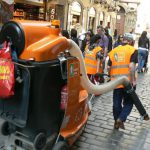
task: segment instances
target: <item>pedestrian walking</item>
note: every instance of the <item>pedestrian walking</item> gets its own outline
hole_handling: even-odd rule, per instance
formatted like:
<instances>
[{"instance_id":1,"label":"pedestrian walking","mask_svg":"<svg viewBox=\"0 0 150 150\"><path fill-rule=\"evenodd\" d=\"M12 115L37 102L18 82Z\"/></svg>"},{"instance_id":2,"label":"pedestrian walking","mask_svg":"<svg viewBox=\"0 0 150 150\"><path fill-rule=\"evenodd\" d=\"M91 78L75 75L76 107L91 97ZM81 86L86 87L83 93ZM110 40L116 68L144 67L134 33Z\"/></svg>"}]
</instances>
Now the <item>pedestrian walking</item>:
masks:
<instances>
[{"instance_id":1,"label":"pedestrian walking","mask_svg":"<svg viewBox=\"0 0 150 150\"><path fill-rule=\"evenodd\" d=\"M67 38L68 40L70 38L69 34L67 30L62 30L61 33L61 35Z\"/></svg>"},{"instance_id":2,"label":"pedestrian walking","mask_svg":"<svg viewBox=\"0 0 150 150\"><path fill-rule=\"evenodd\" d=\"M95 75L97 73L102 73L102 66L101 59L103 59L103 57L101 57L102 49L99 45L99 40L100 42L101 38L99 34L94 35L91 39L90 44L90 45L88 50L86 50L85 55L85 60L84 58L85 63L86 71L89 78L93 83L93 75Z\"/></svg>"},{"instance_id":3,"label":"pedestrian walking","mask_svg":"<svg viewBox=\"0 0 150 150\"><path fill-rule=\"evenodd\" d=\"M104 28L101 26L97 26L97 35L98 33L101 37L101 41L100 39L99 45L104 51L104 61L106 59L108 51L108 46L109 40L105 34Z\"/></svg>"},{"instance_id":4,"label":"pedestrian walking","mask_svg":"<svg viewBox=\"0 0 150 150\"><path fill-rule=\"evenodd\" d=\"M134 88L135 87L136 87L135 67L136 66L138 54L136 49L132 46L129 45L133 42L133 38L131 34L125 34L125 35L123 38L123 45L121 46L119 46L114 49L108 54L109 58L108 65L108 72L111 78L111 80L113 80L121 76L127 76ZM124 124L133 107L133 103L131 99L125 91L123 85L121 85L116 87L113 92L113 114L115 123L114 124L114 129L118 129L120 128L125 129Z\"/></svg>"},{"instance_id":5,"label":"pedestrian walking","mask_svg":"<svg viewBox=\"0 0 150 150\"><path fill-rule=\"evenodd\" d=\"M107 36L108 40L108 51L109 53L112 49L112 37L109 33L109 31L106 27L105 30L105 35Z\"/></svg>"},{"instance_id":6,"label":"pedestrian walking","mask_svg":"<svg viewBox=\"0 0 150 150\"><path fill-rule=\"evenodd\" d=\"M149 48L150 48L149 43L149 39L147 37L147 32L145 31L143 31L138 41L138 73L139 73L143 72L143 68L147 57Z\"/></svg>"},{"instance_id":7,"label":"pedestrian walking","mask_svg":"<svg viewBox=\"0 0 150 150\"><path fill-rule=\"evenodd\" d=\"M118 38L118 36L117 29L114 30L113 40L115 43Z\"/></svg>"},{"instance_id":8,"label":"pedestrian walking","mask_svg":"<svg viewBox=\"0 0 150 150\"><path fill-rule=\"evenodd\" d=\"M92 29L88 29L88 31L86 31L91 33L91 37L95 36L94 35L93 30Z\"/></svg>"},{"instance_id":9,"label":"pedestrian walking","mask_svg":"<svg viewBox=\"0 0 150 150\"><path fill-rule=\"evenodd\" d=\"M121 33L118 37L118 38L115 42L113 46L113 48L118 47L116 46L122 45L123 41L123 35Z\"/></svg>"},{"instance_id":10,"label":"pedestrian walking","mask_svg":"<svg viewBox=\"0 0 150 150\"><path fill-rule=\"evenodd\" d=\"M104 28L100 25L101 26L97 26L97 35L98 33L101 37L101 39L99 43L99 46L102 47L103 51L104 51L103 64L103 69L104 73L108 73L105 71L107 70L106 63L108 61L106 61L108 50L108 46L109 40L105 34Z\"/></svg>"},{"instance_id":11,"label":"pedestrian walking","mask_svg":"<svg viewBox=\"0 0 150 150\"><path fill-rule=\"evenodd\" d=\"M136 34L134 32L135 29L131 29L131 31L129 32L133 37L133 41L132 46L134 46L136 38Z\"/></svg>"},{"instance_id":12,"label":"pedestrian walking","mask_svg":"<svg viewBox=\"0 0 150 150\"><path fill-rule=\"evenodd\" d=\"M85 33L85 38L82 42L81 50L83 54L84 53L85 53L86 50L88 50L90 44L90 40L92 36L91 32L87 31L89 32Z\"/></svg>"},{"instance_id":13,"label":"pedestrian walking","mask_svg":"<svg viewBox=\"0 0 150 150\"><path fill-rule=\"evenodd\" d=\"M78 39L79 43L79 46L82 52L83 53L87 44L86 45L86 41L88 40L89 42L89 38L90 38L94 35L93 30L92 29L88 29L88 31L86 32L82 31L84 32L80 35L79 35ZM87 35L87 38L86 40L86 36ZM89 34L90 36L90 37L88 37Z\"/></svg>"},{"instance_id":14,"label":"pedestrian walking","mask_svg":"<svg viewBox=\"0 0 150 150\"><path fill-rule=\"evenodd\" d=\"M79 45L78 39L77 36L77 30L73 28L72 30L71 28L71 32L70 35L72 40L78 45Z\"/></svg>"}]
</instances>

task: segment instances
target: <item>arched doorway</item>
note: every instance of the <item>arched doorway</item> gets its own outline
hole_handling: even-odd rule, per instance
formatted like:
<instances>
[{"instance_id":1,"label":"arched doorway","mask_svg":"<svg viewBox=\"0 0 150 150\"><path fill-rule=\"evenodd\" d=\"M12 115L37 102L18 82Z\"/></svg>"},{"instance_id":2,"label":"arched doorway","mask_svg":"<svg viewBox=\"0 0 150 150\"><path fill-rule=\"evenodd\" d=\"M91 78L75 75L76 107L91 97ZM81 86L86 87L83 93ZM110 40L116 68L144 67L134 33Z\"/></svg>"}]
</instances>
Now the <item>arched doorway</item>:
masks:
<instances>
[{"instance_id":1,"label":"arched doorway","mask_svg":"<svg viewBox=\"0 0 150 150\"><path fill-rule=\"evenodd\" d=\"M71 11L71 27L69 28L77 28L75 27L81 25L82 20L81 16L82 17L81 13L82 9L80 3L79 3L76 1L75 0L72 4Z\"/></svg>"},{"instance_id":2,"label":"arched doorway","mask_svg":"<svg viewBox=\"0 0 150 150\"><path fill-rule=\"evenodd\" d=\"M119 6L120 9L119 10L117 13L116 23L116 27L118 34L124 34L124 30L125 20L125 9L123 7Z\"/></svg>"},{"instance_id":3,"label":"arched doorway","mask_svg":"<svg viewBox=\"0 0 150 150\"><path fill-rule=\"evenodd\" d=\"M88 28L94 30L95 19L96 13L95 9L92 7L91 7L89 11L89 17Z\"/></svg>"}]
</instances>

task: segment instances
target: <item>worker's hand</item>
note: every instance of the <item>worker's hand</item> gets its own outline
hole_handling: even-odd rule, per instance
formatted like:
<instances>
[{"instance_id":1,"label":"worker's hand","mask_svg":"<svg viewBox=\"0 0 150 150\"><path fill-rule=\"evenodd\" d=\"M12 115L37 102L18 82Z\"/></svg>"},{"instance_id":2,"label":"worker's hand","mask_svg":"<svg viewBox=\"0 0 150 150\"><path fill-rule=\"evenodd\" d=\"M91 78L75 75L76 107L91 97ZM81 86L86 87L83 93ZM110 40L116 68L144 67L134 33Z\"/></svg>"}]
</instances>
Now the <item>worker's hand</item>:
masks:
<instances>
[{"instance_id":1,"label":"worker's hand","mask_svg":"<svg viewBox=\"0 0 150 150\"><path fill-rule=\"evenodd\" d=\"M134 89L135 91L136 89L136 84L137 84L135 80L134 82L133 80L132 85Z\"/></svg>"},{"instance_id":2,"label":"worker's hand","mask_svg":"<svg viewBox=\"0 0 150 150\"><path fill-rule=\"evenodd\" d=\"M133 82L132 80L132 84L133 86L137 84L135 79Z\"/></svg>"}]
</instances>

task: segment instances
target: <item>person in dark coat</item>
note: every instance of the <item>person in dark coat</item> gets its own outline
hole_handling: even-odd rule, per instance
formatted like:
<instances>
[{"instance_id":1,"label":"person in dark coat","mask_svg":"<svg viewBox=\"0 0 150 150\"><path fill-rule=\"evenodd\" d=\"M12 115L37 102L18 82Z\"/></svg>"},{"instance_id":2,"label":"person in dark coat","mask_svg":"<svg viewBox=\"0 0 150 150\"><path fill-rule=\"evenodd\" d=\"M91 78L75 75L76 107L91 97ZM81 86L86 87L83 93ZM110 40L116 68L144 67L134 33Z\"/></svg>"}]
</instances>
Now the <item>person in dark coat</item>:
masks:
<instances>
[{"instance_id":1,"label":"person in dark coat","mask_svg":"<svg viewBox=\"0 0 150 150\"><path fill-rule=\"evenodd\" d=\"M62 30L61 33L61 35L67 38L68 40L70 38L69 34L67 30Z\"/></svg>"},{"instance_id":2,"label":"person in dark coat","mask_svg":"<svg viewBox=\"0 0 150 150\"><path fill-rule=\"evenodd\" d=\"M77 30L73 28L72 30L71 28L71 38L78 46L79 44L77 36Z\"/></svg>"},{"instance_id":3,"label":"person in dark coat","mask_svg":"<svg viewBox=\"0 0 150 150\"><path fill-rule=\"evenodd\" d=\"M109 41L108 42L108 51L109 53L112 49L112 38L109 33L108 29L105 28L105 34L107 37Z\"/></svg>"},{"instance_id":4,"label":"person in dark coat","mask_svg":"<svg viewBox=\"0 0 150 150\"><path fill-rule=\"evenodd\" d=\"M150 46L149 43L149 39L147 37L147 32L145 31L143 31L138 41L138 73L143 72L143 68L147 57Z\"/></svg>"},{"instance_id":5,"label":"person in dark coat","mask_svg":"<svg viewBox=\"0 0 150 150\"><path fill-rule=\"evenodd\" d=\"M117 41L116 40L113 46L114 49L116 47L123 44L123 35L119 35Z\"/></svg>"},{"instance_id":6,"label":"person in dark coat","mask_svg":"<svg viewBox=\"0 0 150 150\"><path fill-rule=\"evenodd\" d=\"M113 39L116 43L116 41L118 38L118 36L117 29L115 29L113 37Z\"/></svg>"}]
</instances>

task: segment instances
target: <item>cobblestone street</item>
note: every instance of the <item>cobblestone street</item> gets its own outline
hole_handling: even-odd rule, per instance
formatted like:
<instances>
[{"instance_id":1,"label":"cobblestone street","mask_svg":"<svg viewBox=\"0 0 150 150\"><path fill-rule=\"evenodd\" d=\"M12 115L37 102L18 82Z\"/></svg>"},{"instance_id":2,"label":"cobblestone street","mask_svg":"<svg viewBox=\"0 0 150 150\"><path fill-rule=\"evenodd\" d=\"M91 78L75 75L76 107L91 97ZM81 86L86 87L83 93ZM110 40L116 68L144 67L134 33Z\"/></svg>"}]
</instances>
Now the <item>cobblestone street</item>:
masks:
<instances>
[{"instance_id":1,"label":"cobblestone street","mask_svg":"<svg viewBox=\"0 0 150 150\"><path fill-rule=\"evenodd\" d=\"M101 95L102 96L96 97L93 101L93 103L92 112L90 116L84 131L82 135L80 137L72 147L71 150L150 150L150 121L142 121L138 112L136 108L134 107L132 111L125 124L125 130L119 129L118 131L113 129L114 122L112 112L112 92L109 92L109 93ZM138 95L149 115L150 115L150 71L149 69L147 73L142 73L138 74L137 90L136 91ZM4 139L5 137L0 136L0 146L3 146ZM4 148L0 147L0 150L4 150ZM148 65L150 69L150 62Z\"/></svg>"},{"instance_id":2,"label":"cobblestone street","mask_svg":"<svg viewBox=\"0 0 150 150\"><path fill-rule=\"evenodd\" d=\"M113 121L112 108L112 92L110 92L94 99L93 104L92 113L89 119L84 132L82 135L72 148L72 150L150 150L150 121L142 121L138 112L136 108L134 107L132 111L125 124L125 130L119 129L119 131L113 129L114 119ZM144 73L138 74L137 90L136 91L139 97L146 109L149 114L150 114L150 70L146 73Z\"/></svg>"}]
</instances>

